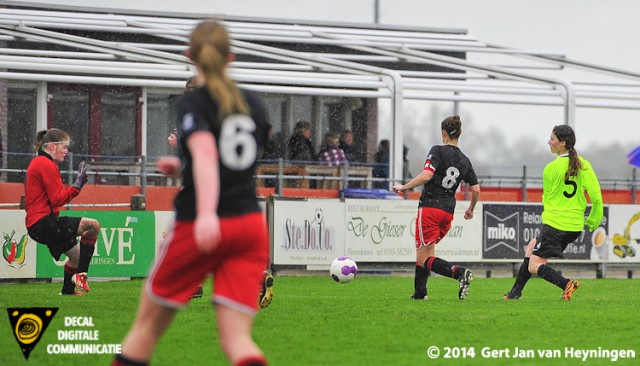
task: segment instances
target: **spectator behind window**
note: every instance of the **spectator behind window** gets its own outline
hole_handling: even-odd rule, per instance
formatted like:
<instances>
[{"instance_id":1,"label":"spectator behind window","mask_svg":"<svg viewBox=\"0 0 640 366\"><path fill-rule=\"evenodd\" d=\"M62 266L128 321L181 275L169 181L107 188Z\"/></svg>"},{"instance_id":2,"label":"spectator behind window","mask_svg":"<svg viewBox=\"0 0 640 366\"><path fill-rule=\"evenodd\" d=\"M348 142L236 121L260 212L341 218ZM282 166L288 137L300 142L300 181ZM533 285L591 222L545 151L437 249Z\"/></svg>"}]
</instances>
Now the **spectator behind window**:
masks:
<instances>
[{"instance_id":1,"label":"spectator behind window","mask_svg":"<svg viewBox=\"0 0 640 366\"><path fill-rule=\"evenodd\" d=\"M376 188L388 189L389 185L388 176L389 178L389 161L390 157L389 152L389 140L385 139L380 141L378 149L374 156L374 161L376 164L372 170L372 174L374 178L384 178L388 180L382 181L373 181L373 187Z\"/></svg>"},{"instance_id":2,"label":"spectator behind window","mask_svg":"<svg viewBox=\"0 0 640 366\"><path fill-rule=\"evenodd\" d=\"M353 162L357 161L355 149L353 145L354 139L353 132L350 130L346 130L341 133L339 148L343 150L346 158L349 162Z\"/></svg>"},{"instance_id":3,"label":"spectator behind window","mask_svg":"<svg viewBox=\"0 0 640 366\"><path fill-rule=\"evenodd\" d=\"M322 147L318 155L319 155L318 159L322 164L326 164L332 166L336 166L343 165L346 160L345 154L343 150L339 148L339 139L337 133L329 132L325 134Z\"/></svg>"},{"instance_id":4,"label":"spectator behind window","mask_svg":"<svg viewBox=\"0 0 640 366\"><path fill-rule=\"evenodd\" d=\"M290 160L297 161L313 161L317 160L313 144L310 139L311 133L311 124L306 121L300 121L296 123L294 132L290 138L288 146L289 152L288 156Z\"/></svg>"}]
</instances>

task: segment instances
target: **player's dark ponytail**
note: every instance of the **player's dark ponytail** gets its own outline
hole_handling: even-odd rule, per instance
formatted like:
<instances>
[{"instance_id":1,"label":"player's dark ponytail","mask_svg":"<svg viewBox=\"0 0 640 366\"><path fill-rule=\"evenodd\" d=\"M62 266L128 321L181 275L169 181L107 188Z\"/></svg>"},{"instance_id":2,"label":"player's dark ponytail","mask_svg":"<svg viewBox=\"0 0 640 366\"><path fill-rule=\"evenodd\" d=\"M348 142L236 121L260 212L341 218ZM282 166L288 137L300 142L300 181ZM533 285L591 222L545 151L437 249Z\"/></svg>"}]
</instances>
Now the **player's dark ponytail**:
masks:
<instances>
[{"instance_id":1,"label":"player's dark ponytail","mask_svg":"<svg viewBox=\"0 0 640 366\"><path fill-rule=\"evenodd\" d=\"M583 168L577 152L575 148L576 139L574 131L570 126L566 125L558 125L553 128L553 133L557 138L560 142L565 142L565 146L568 151L569 157L569 164L567 172L565 174L565 180L567 180L572 176L577 176L579 171Z\"/></svg>"},{"instance_id":2,"label":"player's dark ponytail","mask_svg":"<svg viewBox=\"0 0 640 366\"><path fill-rule=\"evenodd\" d=\"M456 139L460 137L461 131L461 125L462 123L460 118L457 114L446 118L441 122L441 129L447 132L447 133L451 139Z\"/></svg>"}]
</instances>

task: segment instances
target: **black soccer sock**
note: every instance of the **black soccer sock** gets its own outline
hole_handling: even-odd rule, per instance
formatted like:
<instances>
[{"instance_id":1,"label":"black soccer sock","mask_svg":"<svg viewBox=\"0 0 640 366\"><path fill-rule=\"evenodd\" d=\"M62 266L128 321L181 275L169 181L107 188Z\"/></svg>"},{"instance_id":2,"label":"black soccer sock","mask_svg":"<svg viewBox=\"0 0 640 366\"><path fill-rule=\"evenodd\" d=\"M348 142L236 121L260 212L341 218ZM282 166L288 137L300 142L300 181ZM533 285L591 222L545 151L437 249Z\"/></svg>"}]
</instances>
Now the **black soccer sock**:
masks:
<instances>
[{"instance_id":1,"label":"black soccer sock","mask_svg":"<svg viewBox=\"0 0 640 366\"><path fill-rule=\"evenodd\" d=\"M64 266L64 277L62 291L60 291L64 294L73 294L75 291L75 284L72 280L72 276L76 273L77 270L78 269L72 266L67 262Z\"/></svg>"},{"instance_id":2,"label":"black soccer sock","mask_svg":"<svg viewBox=\"0 0 640 366\"><path fill-rule=\"evenodd\" d=\"M112 363L112 366L146 366L150 363L147 361L135 361L130 359L126 357L121 354L116 354L116 355Z\"/></svg>"},{"instance_id":3,"label":"black soccer sock","mask_svg":"<svg viewBox=\"0 0 640 366\"><path fill-rule=\"evenodd\" d=\"M95 248L95 244L97 239L96 237L92 237L82 236L80 242L80 251L78 269L78 273L87 273L88 271Z\"/></svg>"},{"instance_id":4,"label":"black soccer sock","mask_svg":"<svg viewBox=\"0 0 640 366\"><path fill-rule=\"evenodd\" d=\"M447 261L437 257L429 257L425 262L425 268L443 276L450 277L455 279L459 279L464 272L465 268L455 265L453 265Z\"/></svg>"},{"instance_id":5,"label":"black soccer sock","mask_svg":"<svg viewBox=\"0 0 640 366\"><path fill-rule=\"evenodd\" d=\"M552 268L550 266L544 265L539 266L538 271L538 276L555 285L564 290L569 280L565 278Z\"/></svg>"},{"instance_id":6,"label":"black soccer sock","mask_svg":"<svg viewBox=\"0 0 640 366\"><path fill-rule=\"evenodd\" d=\"M528 281L531 277L531 273L530 273L528 268L530 259L529 257L525 257L520 267L514 284L509 293L516 295L521 295L523 289Z\"/></svg>"},{"instance_id":7,"label":"black soccer sock","mask_svg":"<svg viewBox=\"0 0 640 366\"><path fill-rule=\"evenodd\" d=\"M427 296L427 288L426 286L429 274L429 270L423 267L416 264L414 282L414 296L420 297L423 295Z\"/></svg>"}]
</instances>

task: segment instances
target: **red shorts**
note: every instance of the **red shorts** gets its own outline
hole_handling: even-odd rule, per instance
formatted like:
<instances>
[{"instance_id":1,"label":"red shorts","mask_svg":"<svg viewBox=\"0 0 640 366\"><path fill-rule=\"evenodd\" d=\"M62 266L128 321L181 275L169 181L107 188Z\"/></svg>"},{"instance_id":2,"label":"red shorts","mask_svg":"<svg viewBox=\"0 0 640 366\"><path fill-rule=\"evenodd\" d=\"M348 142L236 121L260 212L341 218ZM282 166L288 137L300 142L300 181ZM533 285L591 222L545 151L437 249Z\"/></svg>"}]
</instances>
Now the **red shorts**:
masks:
<instances>
[{"instance_id":1,"label":"red shorts","mask_svg":"<svg viewBox=\"0 0 640 366\"><path fill-rule=\"evenodd\" d=\"M450 228L453 220L453 214L440 209L428 207L420 207L418 211L418 216L416 222L416 234L415 236L416 250L423 246L434 245L436 244L446 235Z\"/></svg>"},{"instance_id":2,"label":"red shorts","mask_svg":"<svg viewBox=\"0 0 640 366\"><path fill-rule=\"evenodd\" d=\"M178 308L186 305L198 286L209 273L213 274L213 301L249 314L254 314L258 308L258 298L269 256L268 237L265 217L261 211L240 216L220 218L221 240L214 252L206 254L197 250L193 233L194 221L179 221L175 222L158 252L146 283L146 291L153 300L164 306Z\"/></svg>"}]
</instances>

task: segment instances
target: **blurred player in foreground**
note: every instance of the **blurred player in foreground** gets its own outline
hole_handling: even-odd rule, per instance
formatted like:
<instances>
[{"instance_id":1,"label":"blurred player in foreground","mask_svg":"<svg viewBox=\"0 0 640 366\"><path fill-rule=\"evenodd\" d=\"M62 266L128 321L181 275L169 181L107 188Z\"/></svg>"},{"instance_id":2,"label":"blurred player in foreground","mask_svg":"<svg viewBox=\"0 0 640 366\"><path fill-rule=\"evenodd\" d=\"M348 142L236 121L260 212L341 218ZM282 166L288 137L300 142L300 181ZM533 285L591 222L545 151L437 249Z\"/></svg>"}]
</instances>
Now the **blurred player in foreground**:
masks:
<instances>
[{"instance_id":1,"label":"blurred player in foreground","mask_svg":"<svg viewBox=\"0 0 640 366\"><path fill-rule=\"evenodd\" d=\"M516 300L520 298L524 287L533 273L563 290L562 300L570 301L574 292L579 286L579 281L566 279L547 264L549 258L556 257L563 258L562 253L570 243L577 239L584 229L585 223L584 217L587 201L584 193L587 192L592 203L592 208L586 220L587 226L591 232L599 226L603 216L603 203L600 186L598 179L590 163L579 155L575 149L576 138L573 129L567 125L559 125L554 127L548 143L552 152L558 157L545 166L543 173L543 190L542 201L544 209L542 215L543 226L539 235L530 241L525 252L525 257L521 265L512 289L502 297L506 300Z\"/></svg>"},{"instance_id":2,"label":"blurred player in foreground","mask_svg":"<svg viewBox=\"0 0 640 366\"><path fill-rule=\"evenodd\" d=\"M459 289L458 296L461 301L467 297L469 285L473 278L472 272L462 267L453 265L445 260L435 256L435 247L450 229L453 218L456 203L455 194L459 185L463 180L467 183L472 194L470 205L465 212L464 217L468 220L473 218L473 212L480 193L480 187L471 162L468 158L457 146L462 131L461 127L462 123L459 116L455 115L447 118L441 122L441 132L443 145L436 145L431 148L425 162L424 169L421 173L406 184L397 184L392 187L395 192L402 192L424 184L419 202L418 217L416 223L416 263L414 285L414 293L411 298L415 300L427 300L427 281L430 271L459 281Z\"/></svg>"},{"instance_id":3,"label":"blurred player in foreground","mask_svg":"<svg viewBox=\"0 0 640 366\"><path fill-rule=\"evenodd\" d=\"M56 128L42 130L37 133L35 144L36 156L28 166L25 183L25 193L26 225L29 236L35 241L47 245L52 256L58 261L64 252L68 258L64 266L64 280L61 295L70 295L83 296L83 292L75 291L76 287L86 292L90 290L87 274L100 230L100 226L97 220L88 218L59 216L60 209L78 195L87 181L86 167L84 161L80 162L76 181L71 187L63 184L58 164L63 162L69 152L70 136L65 132ZM77 236L81 236L79 246Z\"/></svg>"},{"instance_id":4,"label":"blurred player in foreground","mask_svg":"<svg viewBox=\"0 0 640 366\"><path fill-rule=\"evenodd\" d=\"M259 297L260 308L267 308L273 299L273 277L269 272L265 270L262 288ZM189 94L197 89L199 81L197 75L194 75L187 80L184 93ZM176 127L170 134L168 138L168 143L172 148L177 149L178 145L178 130ZM192 298L201 298L203 295L203 284L201 282L192 296Z\"/></svg>"},{"instance_id":5,"label":"blurred player in foreground","mask_svg":"<svg viewBox=\"0 0 640 366\"><path fill-rule=\"evenodd\" d=\"M201 280L209 273L213 273L213 293L219 338L223 351L234 366L267 365L266 358L251 336L254 317L259 307L258 298L268 257L268 238L265 218L257 202L254 174L259 151L267 139L268 123L264 106L255 94L241 91L226 75L227 64L231 61L230 42L226 29L216 21L205 21L197 26L190 35L189 55L196 65L205 84L183 98L178 107L180 160L170 157L158 161L158 168L165 174L175 173L180 168L184 186L175 199L176 221L159 252L145 284L137 317L122 346L122 353L116 356L113 365L147 365L157 341L171 323L178 309L186 305Z\"/></svg>"}]
</instances>

